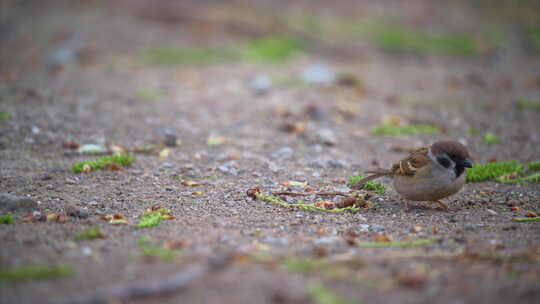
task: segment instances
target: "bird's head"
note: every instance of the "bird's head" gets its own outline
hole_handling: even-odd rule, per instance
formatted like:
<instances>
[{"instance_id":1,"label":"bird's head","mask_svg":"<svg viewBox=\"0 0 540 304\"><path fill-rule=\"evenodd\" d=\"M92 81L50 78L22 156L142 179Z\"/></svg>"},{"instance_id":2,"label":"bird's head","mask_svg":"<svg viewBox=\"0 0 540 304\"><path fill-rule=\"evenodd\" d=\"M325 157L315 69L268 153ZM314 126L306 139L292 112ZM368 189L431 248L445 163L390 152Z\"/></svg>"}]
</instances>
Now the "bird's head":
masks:
<instances>
[{"instance_id":1,"label":"bird's head","mask_svg":"<svg viewBox=\"0 0 540 304\"><path fill-rule=\"evenodd\" d=\"M436 162L441 166L447 169L453 169L457 177L461 176L466 168L470 168L474 165L470 159L470 155L465 145L462 144L456 141L447 140L445 141L438 141L432 144L430 148L431 154Z\"/></svg>"}]
</instances>

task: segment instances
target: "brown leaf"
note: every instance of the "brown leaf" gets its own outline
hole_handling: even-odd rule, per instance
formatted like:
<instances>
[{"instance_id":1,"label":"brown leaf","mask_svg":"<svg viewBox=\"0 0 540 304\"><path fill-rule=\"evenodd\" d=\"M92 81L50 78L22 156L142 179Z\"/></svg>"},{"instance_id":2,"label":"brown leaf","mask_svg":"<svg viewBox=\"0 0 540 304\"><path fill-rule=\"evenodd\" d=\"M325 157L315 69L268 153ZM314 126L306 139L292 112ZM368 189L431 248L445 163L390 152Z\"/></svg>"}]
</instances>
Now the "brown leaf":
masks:
<instances>
[{"instance_id":1,"label":"brown leaf","mask_svg":"<svg viewBox=\"0 0 540 304\"><path fill-rule=\"evenodd\" d=\"M246 191L247 196L253 199L253 200L257 199L257 195L261 193L262 190L260 186L256 186L252 188L251 188Z\"/></svg>"},{"instance_id":2,"label":"brown leaf","mask_svg":"<svg viewBox=\"0 0 540 304\"><path fill-rule=\"evenodd\" d=\"M171 150L169 149L171 148L165 148L161 150L158 154L160 158L167 158L169 155Z\"/></svg>"},{"instance_id":3,"label":"brown leaf","mask_svg":"<svg viewBox=\"0 0 540 304\"><path fill-rule=\"evenodd\" d=\"M57 214L53 213L50 213L46 215L46 221L49 222L53 222L58 220L59 216Z\"/></svg>"},{"instance_id":4,"label":"brown leaf","mask_svg":"<svg viewBox=\"0 0 540 304\"><path fill-rule=\"evenodd\" d=\"M156 211L162 208L162 206L158 204L155 204L151 206L150 209L151 213L153 211Z\"/></svg>"},{"instance_id":5,"label":"brown leaf","mask_svg":"<svg viewBox=\"0 0 540 304\"><path fill-rule=\"evenodd\" d=\"M64 141L63 144L62 144L64 148L75 150L79 148L80 146L77 142L71 141Z\"/></svg>"},{"instance_id":6,"label":"brown leaf","mask_svg":"<svg viewBox=\"0 0 540 304\"><path fill-rule=\"evenodd\" d=\"M413 233L417 233L423 230L423 227L421 226L416 225L412 227L410 231Z\"/></svg>"},{"instance_id":7,"label":"brown leaf","mask_svg":"<svg viewBox=\"0 0 540 304\"><path fill-rule=\"evenodd\" d=\"M191 187L202 185L202 183L191 180L182 180L180 183L181 185L186 186L193 186Z\"/></svg>"},{"instance_id":8,"label":"brown leaf","mask_svg":"<svg viewBox=\"0 0 540 304\"><path fill-rule=\"evenodd\" d=\"M301 122L285 122L284 124L280 126L280 130L281 130L287 133L294 134L298 134L304 132L305 128L305 124Z\"/></svg>"},{"instance_id":9,"label":"brown leaf","mask_svg":"<svg viewBox=\"0 0 540 304\"><path fill-rule=\"evenodd\" d=\"M99 218L100 220L109 221L113 219L113 216L111 215L101 215L103 216L99 216Z\"/></svg>"},{"instance_id":10,"label":"brown leaf","mask_svg":"<svg viewBox=\"0 0 540 304\"><path fill-rule=\"evenodd\" d=\"M125 219L124 215L120 213L117 213L113 214L112 218L117 220L120 219Z\"/></svg>"},{"instance_id":11,"label":"brown leaf","mask_svg":"<svg viewBox=\"0 0 540 304\"><path fill-rule=\"evenodd\" d=\"M519 211L520 209L520 207L513 206L513 207L508 208L512 211Z\"/></svg>"},{"instance_id":12,"label":"brown leaf","mask_svg":"<svg viewBox=\"0 0 540 304\"><path fill-rule=\"evenodd\" d=\"M336 208L335 203L330 201L317 201L319 202L315 202L314 206L315 204L316 207L328 209L332 209Z\"/></svg>"},{"instance_id":13,"label":"brown leaf","mask_svg":"<svg viewBox=\"0 0 540 304\"><path fill-rule=\"evenodd\" d=\"M417 289L421 288L425 286L427 282L427 277L423 274L417 273L413 273L407 272L409 273L405 273L398 275L397 280L399 284L405 287Z\"/></svg>"},{"instance_id":14,"label":"brown leaf","mask_svg":"<svg viewBox=\"0 0 540 304\"><path fill-rule=\"evenodd\" d=\"M375 234L373 237L375 242L390 242L391 240L387 235L383 233L384 234Z\"/></svg>"},{"instance_id":15,"label":"brown leaf","mask_svg":"<svg viewBox=\"0 0 540 304\"><path fill-rule=\"evenodd\" d=\"M167 249L177 249L185 247L189 242L187 240L183 239L179 240L168 240L164 242L163 247Z\"/></svg>"},{"instance_id":16,"label":"brown leaf","mask_svg":"<svg viewBox=\"0 0 540 304\"><path fill-rule=\"evenodd\" d=\"M316 257L320 258L324 257L328 255L328 249L324 247L320 246L317 246L313 248L313 253Z\"/></svg>"},{"instance_id":17,"label":"brown leaf","mask_svg":"<svg viewBox=\"0 0 540 304\"><path fill-rule=\"evenodd\" d=\"M306 186L304 189L305 192L313 192L317 190L315 187L310 186Z\"/></svg>"},{"instance_id":18,"label":"brown leaf","mask_svg":"<svg viewBox=\"0 0 540 304\"><path fill-rule=\"evenodd\" d=\"M432 228L432 232L433 234L437 234L439 231L438 227L437 226L433 226Z\"/></svg>"},{"instance_id":19,"label":"brown leaf","mask_svg":"<svg viewBox=\"0 0 540 304\"><path fill-rule=\"evenodd\" d=\"M196 191L192 192L192 195L194 195L198 196L203 195L203 192L199 191Z\"/></svg>"},{"instance_id":20,"label":"brown leaf","mask_svg":"<svg viewBox=\"0 0 540 304\"><path fill-rule=\"evenodd\" d=\"M527 211L525 216L528 217L538 217L538 214L536 212L529 210Z\"/></svg>"},{"instance_id":21,"label":"brown leaf","mask_svg":"<svg viewBox=\"0 0 540 304\"><path fill-rule=\"evenodd\" d=\"M354 230L350 229L348 229L343 236L344 239L347 244L352 246L355 245L356 245L356 239L358 236L358 235Z\"/></svg>"},{"instance_id":22,"label":"brown leaf","mask_svg":"<svg viewBox=\"0 0 540 304\"><path fill-rule=\"evenodd\" d=\"M162 218L166 220L171 220L175 219L175 216L169 215L163 215Z\"/></svg>"},{"instance_id":23,"label":"brown leaf","mask_svg":"<svg viewBox=\"0 0 540 304\"><path fill-rule=\"evenodd\" d=\"M123 146L113 143L107 146L107 150L112 154L126 154L127 152L126 148L123 147Z\"/></svg>"},{"instance_id":24,"label":"brown leaf","mask_svg":"<svg viewBox=\"0 0 540 304\"><path fill-rule=\"evenodd\" d=\"M22 222L37 222L39 219L40 218L32 215L26 215L21 218Z\"/></svg>"},{"instance_id":25,"label":"brown leaf","mask_svg":"<svg viewBox=\"0 0 540 304\"><path fill-rule=\"evenodd\" d=\"M357 201L358 199L355 197L345 197L341 199L336 205L337 208L344 208L353 206Z\"/></svg>"},{"instance_id":26,"label":"brown leaf","mask_svg":"<svg viewBox=\"0 0 540 304\"><path fill-rule=\"evenodd\" d=\"M327 233L327 231L325 227L321 226L317 228L315 232L319 235L323 235Z\"/></svg>"},{"instance_id":27,"label":"brown leaf","mask_svg":"<svg viewBox=\"0 0 540 304\"><path fill-rule=\"evenodd\" d=\"M507 201L506 204L509 207L514 207L518 205L518 201L511 199Z\"/></svg>"},{"instance_id":28,"label":"brown leaf","mask_svg":"<svg viewBox=\"0 0 540 304\"><path fill-rule=\"evenodd\" d=\"M107 163L104 168L105 170L114 171L120 171L122 169L119 164L113 163Z\"/></svg>"}]
</instances>

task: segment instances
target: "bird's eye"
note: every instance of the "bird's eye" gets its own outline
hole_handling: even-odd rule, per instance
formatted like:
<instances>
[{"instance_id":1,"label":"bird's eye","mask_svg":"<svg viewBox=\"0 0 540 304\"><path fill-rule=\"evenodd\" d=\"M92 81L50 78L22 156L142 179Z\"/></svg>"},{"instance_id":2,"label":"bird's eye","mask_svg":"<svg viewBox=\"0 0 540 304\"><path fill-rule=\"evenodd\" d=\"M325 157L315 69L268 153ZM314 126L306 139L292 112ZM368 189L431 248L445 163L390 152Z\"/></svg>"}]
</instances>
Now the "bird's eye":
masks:
<instances>
[{"instance_id":1,"label":"bird's eye","mask_svg":"<svg viewBox=\"0 0 540 304\"><path fill-rule=\"evenodd\" d=\"M440 165L446 168L449 168L450 166L450 160L445 157L437 157L437 160Z\"/></svg>"}]
</instances>

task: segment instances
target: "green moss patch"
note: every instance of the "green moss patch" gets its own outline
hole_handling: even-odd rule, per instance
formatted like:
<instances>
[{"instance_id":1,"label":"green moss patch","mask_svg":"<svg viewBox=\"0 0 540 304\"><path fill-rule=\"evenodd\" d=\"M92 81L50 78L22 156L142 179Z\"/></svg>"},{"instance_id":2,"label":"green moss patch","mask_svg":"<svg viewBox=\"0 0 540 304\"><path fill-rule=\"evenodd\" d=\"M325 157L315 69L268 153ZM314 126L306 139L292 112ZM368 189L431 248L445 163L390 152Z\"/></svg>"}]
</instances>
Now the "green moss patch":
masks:
<instances>
[{"instance_id":1,"label":"green moss patch","mask_svg":"<svg viewBox=\"0 0 540 304\"><path fill-rule=\"evenodd\" d=\"M350 304L357 303L356 301L352 301L341 296L335 293L323 285L321 284L310 284L307 289L307 293L311 299L313 303L318 304Z\"/></svg>"},{"instance_id":2,"label":"green moss patch","mask_svg":"<svg viewBox=\"0 0 540 304\"><path fill-rule=\"evenodd\" d=\"M482 139L485 144L489 144L490 145L495 144L499 144L500 142L500 138L492 133L490 132L485 132Z\"/></svg>"},{"instance_id":3,"label":"green moss patch","mask_svg":"<svg viewBox=\"0 0 540 304\"><path fill-rule=\"evenodd\" d=\"M523 165L517 161L509 161L505 162L494 162L483 164L478 164L471 168L466 168L466 182L477 182L482 181L493 180L504 175L516 173L517 174L523 174Z\"/></svg>"},{"instance_id":4,"label":"green moss patch","mask_svg":"<svg viewBox=\"0 0 540 304\"><path fill-rule=\"evenodd\" d=\"M173 261L176 256L176 252L174 250L152 245L150 241L143 236L138 239L139 247L139 251L143 257L155 257L159 258L164 261L169 262Z\"/></svg>"},{"instance_id":5,"label":"green moss patch","mask_svg":"<svg viewBox=\"0 0 540 304\"><path fill-rule=\"evenodd\" d=\"M388 135L392 136L411 135L423 133L432 134L436 133L439 131L437 127L431 125L421 124L413 124L402 126L398 126L390 124L383 124L381 125L375 126L371 128L371 134L376 135Z\"/></svg>"},{"instance_id":6,"label":"green moss patch","mask_svg":"<svg viewBox=\"0 0 540 304\"><path fill-rule=\"evenodd\" d=\"M540 219L540 217L516 217L511 220L519 222L524 222L539 221Z\"/></svg>"},{"instance_id":7,"label":"green moss patch","mask_svg":"<svg viewBox=\"0 0 540 304\"><path fill-rule=\"evenodd\" d=\"M540 27L533 27L529 28L527 37L530 44L535 50L535 51L540 52Z\"/></svg>"},{"instance_id":8,"label":"green moss patch","mask_svg":"<svg viewBox=\"0 0 540 304\"><path fill-rule=\"evenodd\" d=\"M67 265L59 265L55 266L45 265L25 265L10 269L4 269L0 270L0 281L14 282L21 281L33 280L48 279L58 279L66 277L72 275L73 271L71 267Z\"/></svg>"},{"instance_id":9,"label":"green moss patch","mask_svg":"<svg viewBox=\"0 0 540 304\"><path fill-rule=\"evenodd\" d=\"M352 207L338 208L328 209L320 207L315 206L311 204L307 204L302 201L298 201L295 203L289 203L284 201L273 195L267 195L259 193L256 195L257 199L277 205L283 207L283 208L298 209L306 211L318 211L334 213L338 213L347 211L352 212L356 212L360 209L356 207Z\"/></svg>"},{"instance_id":10,"label":"green moss patch","mask_svg":"<svg viewBox=\"0 0 540 304\"><path fill-rule=\"evenodd\" d=\"M208 47L202 46L200 47L157 47L147 50L143 55L143 59L147 64L168 66L175 65L206 65L220 63L238 59L238 55L237 52L227 47Z\"/></svg>"},{"instance_id":11,"label":"green moss patch","mask_svg":"<svg viewBox=\"0 0 540 304\"><path fill-rule=\"evenodd\" d=\"M0 224L13 224L13 215L10 214L0 215Z\"/></svg>"},{"instance_id":12,"label":"green moss patch","mask_svg":"<svg viewBox=\"0 0 540 304\"><path fill-rule=\"evenodd\" d=\"M362 189L369 191L372 191L379 195L384 195L385 193L385 187L383 184L373 181L368 181L362 185ZM357 175L349 176L348 180L349 180L348 186L350 187L359 181L364 178L364 175L360 174Z\"/></svg>"},{"instance_id":13,"label":"green moss patch","mask_svg":"<svg viewBox=\"0 0 540 304\"><path fill-rule=\"evenodd\" d=\"M359 242L356 244L360 247L411 247L424 245L432 243L436 240L433 239L417 239L419 240L407 241L401 241L379 242Z\"/></svg>"},{"instance_id":14,"label":"green moss patch","mask_svg":"<svg viewBox=\"0 0 540 304\"><path fill-rule=\"evenodd\" d=\"M261 61L264 62L279 63L285 61L305 48L305 44L295 39L288 37L270 36L264 38L258 39L251 42L247 45L243 51L243 57L249 60Z\"/></svg>"},{"instance_id":15,"label":"green moss patch","mask_svg":"<svg viewBox=\"0 0 540 304\"><path fill-rule=\"evenodd\" d=\"M91 240L104 237L104 234L102 233L100 228L96 226L91 226L93 227L89 227L75 235L75 239L79 241L86 240Z\"/></svg>"},{"instance_id":16,"label":"green moss patch","mask_svg":"<svg viewBox=\"0 0 540 304\"><path fill-rule=\"evenodd\" d=\"M7 120L9 120L11 118L11 114L7 112L0 112L0 121Z\"/></svg>"},{"instance_id":17,"label":"green moss patch","mask_svg":"<svg viewBox=\"0 0 540 304\"><path fill-rule=\"evenodd\" d=\"M168 216L170 212L170 210L166 208L162 207L154 211L142 213L140 217L138 222L136 225L137 228L146 228L158 226L161 222L164 216Z\"/></svg>"},{"instance_id":18,"label":"green moss patch","mask_svg":"<svg viewBox=\"0 0 540 304\"><path fill-rule=\"evenodd\" d=\"M540 100L536 100L536 101L524 99L520 99L516 101L516 108L519 110L527 110L531 111L540 112Z\"/></svg>"},{"instance_id":19,"label":"green moss patch","mask_svg":"<svg viewBox=\"0 0 540 304\"><path fill-rule=\"evenodd\" d=\"M100 169L104 169L112 165L123 166L127 166L133 163L135 159L134 155L128 154L115 154L117 155L106 156L100 157L95 160L89 161L85 161L75 162L72 166L72 171L75 173L79 173L83 172L96 170Z\"/></svg>"},{"instance_id":20,"label":"green moss patch","mask_svg":"<svg viewBox=\"0 0 540 304\"><path fill-rule=\"evenodd\" d=\"M471 37L464 35L436 34L428 33L418 30L409 29L401 27L385 26L380 26L372 29L369 35L369 39L383 49L393 51L402 51L423 54L457 55L464 56L471 56L479 54L480 50L475 42Z\"/></svg>"},{"instance_id":21,"label":"green moss patch","mask_svg":"<svg viewBox=\"0 0 540 304\"><path fill-rule=\"evenodd\" d=\"M135 98L142 101L154 101L160 99L163 95L161 91L157 89L153 88L140 88L142 89L138 89L135 93Z\"/></svg>"}]
</instances>

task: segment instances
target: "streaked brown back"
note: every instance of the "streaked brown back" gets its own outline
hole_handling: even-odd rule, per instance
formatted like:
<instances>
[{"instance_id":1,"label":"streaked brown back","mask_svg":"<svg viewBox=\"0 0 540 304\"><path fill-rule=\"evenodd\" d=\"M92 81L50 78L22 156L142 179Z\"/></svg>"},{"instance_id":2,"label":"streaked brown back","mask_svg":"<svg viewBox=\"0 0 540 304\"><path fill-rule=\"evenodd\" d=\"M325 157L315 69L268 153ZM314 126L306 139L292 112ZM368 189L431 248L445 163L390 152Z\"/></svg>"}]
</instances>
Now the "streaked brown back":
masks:
<instances>
[{"instance_id":1,"label":"streaked brown back","mask_svg":"<svg viewBox=\"0 0 540 304\"><path fill-rule=\"evenodd\" d=\"M391 170L394 175L400 175L411 176L415 174L417 170L423 167L428 164L429 160L428 155L428 147L424 147L418 149L414 151L406 158L400 161L393 164Z\"/></svg>"}]
</instances>

